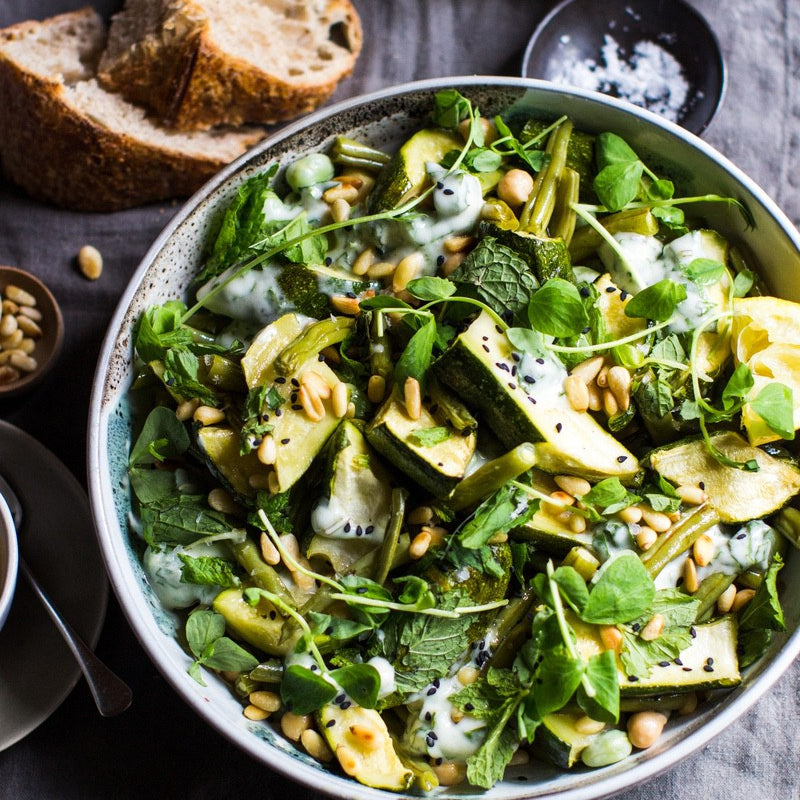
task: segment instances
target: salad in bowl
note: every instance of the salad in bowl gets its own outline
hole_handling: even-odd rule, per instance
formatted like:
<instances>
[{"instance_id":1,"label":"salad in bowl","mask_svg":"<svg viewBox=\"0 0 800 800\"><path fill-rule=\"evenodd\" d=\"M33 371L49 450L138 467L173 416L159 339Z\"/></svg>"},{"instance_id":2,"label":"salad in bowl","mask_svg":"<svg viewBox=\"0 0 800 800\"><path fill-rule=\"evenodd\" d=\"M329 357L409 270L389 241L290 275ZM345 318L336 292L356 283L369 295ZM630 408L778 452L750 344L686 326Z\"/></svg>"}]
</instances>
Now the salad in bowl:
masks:
<instances>
[{"instance_id":1,"label":"salad in bowl","mask_svg":"<svg viewBox=\"0 0 800 800\"><path fill-rule=\"evenodd\" d=\"M314 147L250 165L206 222L190 278L175 292L129 310L133 380L126 392L131 428L121 478L131 505L122 511L139 574L184 659L181 680L230 696L248 729L368 788L399 792L491 790L509 771L623 769L732 696L775 650L787 625L781 572L800 538L800 474L793 443L800 420L800 305L770 294L748 241L754 211L737 196L703 189L614 131L575 124L568 104L533 110L524 103L486 114L468 92L453 88L427 93L428 110L389 145L336 129Z\"/></svg>"}]
</instances>

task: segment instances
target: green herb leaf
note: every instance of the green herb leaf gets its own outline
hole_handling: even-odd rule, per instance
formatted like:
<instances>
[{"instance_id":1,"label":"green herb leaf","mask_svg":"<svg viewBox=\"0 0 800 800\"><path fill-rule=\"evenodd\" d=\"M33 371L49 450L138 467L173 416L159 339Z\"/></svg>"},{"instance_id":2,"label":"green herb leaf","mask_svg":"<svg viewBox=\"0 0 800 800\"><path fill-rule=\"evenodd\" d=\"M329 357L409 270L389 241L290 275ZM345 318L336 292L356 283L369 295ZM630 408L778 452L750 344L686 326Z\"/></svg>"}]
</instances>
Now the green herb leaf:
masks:
<instances>
[{"instance_id":1,"label":"green herb leaf","mask_svg":"<svg viewBox=\"0 0 800 800\"><path fill-rule=\"evenodd\" d=\"M495 534L508 532L512 527L517 527L525 523L538 509L538 501L532 501L526 493L509 482L479 505L473 513L457 531L457 539L462 546L469 549L479 548L486 544Z\"/></svg>"},{"instance_id":2,"label":"green herb leaf","mask_svg":"<svg viewBox=\"0 0 800 800\"><path fill-rule=\"evenodd\" d=\"M205 495L183 495L173 494L141 508L142 534L147 544L188 545L206 536L229 533L233 529L223 513L210 510Z\"/></svg>"},{"instance_id":3,"label":"green herb leaf","mask_svg":"<svg viewBox=\"0 0 800 800\"><path fill-rule=\"evenodd\" d=\"M747 396L750 392L754 385L754 379L748 365L740 362L732 374L723 390L721 397L723 408L727 413L722 415L715 414L714 417L728 418L740 409Z\"/></svg>"},{"instance_id":4,"label":"green herb leaf","mask_svg":"<svg viewBox=\"0 0 800 800\"><path fill-rule=\"evenodd\" d=\"M330 676L359 706L370 709L375 708L381 683L380 675L373 665L365 664L353 664L331 671Z\"/></svg>"},{"instance_id":5,"label":"green herb leaf","mask_svg":"<svg viewBox=\"0 0 800 800\"><path fill-rule=\"evenodd\" d=\"M234 571L235 567L233 563L222 558L205 556L193 557L184 553L177 553L182 564L181 573L181 582L194 584L227 588L239 586L241 582Z\"/></svg>"},{"instance_id":6,"label":"green herb leaf","mask_svg":"<svg viewBox=\"0 0 800 800\"><path fill-rule=\"evenodd\" d=\"M293 664L284 670L280 688L281 698L285 707L293 713L300 715L309 714L321 708L336 696L338 689L319 674L301 665Z\"/></svg>"},{"instance_id":7,"label":"green herb leaf","mask_svg":"<svg viewBox=\"0 0 800 800\"><path fill-rule=\"evenodd\" d=\"M533 684L533 693L539 714L543 716L561 709L570 700L580 683L586 667L586 663L582 658L571 656L566 647L562 646L544 652L541 662L536 672L536 677Z\"/></svg>"},{"instance_id":8,"label":"green herb leaf","mask_svg":"<svg viewBox=\"0 0 800 800\"><path fill-rule=\"evenodd\" d=\"M129 461L130 466L162 462L167 459L180 457L188 449L190 442L189 437L183 424L177 420L174 411L162 406L157 406L150 412L134 445L131 450Z\"/></svg>"},{"instance_id":9,"label":"green herb leaf","mask_svg":"<svg viewBox=\"0 0 800 800\"><path fill-rule=\"evenodd\" d=\"M643 614L653 601L656 592L652 579L638 556L630 551L624 551L605 563L600 569L589 595L589 599L581 615L584 621L597 624L615 624L629 621Z\"/></svg>"},{"instance_id":10,"label":"green herb leaf","mask_svg":"<svg viewBox=\"0 0 800 800\"><path fill-rule=\"evenodd\" d=\"M411 309L412 307L406 302L399 298L388 295L377 295L360 301L359 306L363 311L374 310L401 309Z\"/></svg>"},{"instance_id":11,"label":"green herb leaf","mask_svg":"<svg viewBox=\"0 0 800 800\"><path fill-rule=\"evenodd\" d=\"M409 281L406 289L415 297L426 302L433 302L446 299L455 293L457 288L453 282L444 278L426 276Z\"/></svg>"},{"instance_id":12,"label":"green herb leaf","mask_svg":"<svg viewBox=\"0 0 800 800\"><path fill-rule=\"evenodd\" d=\"M664 279L646 288L632 297L625 307L625 313L628 317L649 319L659 322L668 320L674 313L678 304L687 298L685 287L668 279Z\"/></svg>"},{"instance_id":13,"label":"green herb leaf","mask_svg":"<svg viewBox=\"0 0 800 800\"><path fill-rule=\"evenodd\" d=\"M549 352L545 344L541 333L537 330L533 330L526 328L521 328L513 327L506 330L507 337L513 348L520 353L536 358L548 356Z\"/></svg>"},{"instance_id":14,"label":"green herb leaf","mask_svg":"<svg viewBox=\"0 0 800 800\"><path fill-rule=\"evenodd\" d=\"M755 282L755 274L751 271L747 269L744 269L735 275L733 283L733 297L743 297L747 295L752 288Z\"/></svg>"},{"instance_id":15,"label":"green herb leaf","mask_svg":"<svg viewBox=\"0 0 800 800\"><path fill-rule=\"evenodd\" d=\"M542 333L558 337L568 337L577 335L588 325L589 319L577 288L574 284L560 278L550 278L531 297L528 307L528 316L531 326Z\"/></svg>"},{"instance_id":16,"label":"green herb leaf","mask_svg":"<svg viewBox=\"0 0 800 800\"><path fill-rule=\"evenodd\" d=\"M616 163L603 168L594 179L593 185L596 193L602 204L608 211L612 212L620 210L637 197L643 172L643 164L637 159L636 161Z\"/></svg>"},{"instance_id":17,"label":"green herb leaf","mask_svg":"<svg viewBox=\"0 0 800 800\"><path fill-rule=\"evenodd\" d=\"M553 579L559 587L559 591L561 595L574 611L580 615L586 606L589 598L589 593L585 581L581 576L574 568L567 566L560 566L555 571L553 575Z\"/></svg>"},{"instance_id":18,"label":"green herb leaf","mask_svg":"<svg viewBox=\"0 0 800 800\"><path fill-rule=\"evenodd\" d=\"M433 608L436 604L436 599L427 582L421 577L414 575L407 575L394 578L394 582L401 585L403 588L398 598L398 602L415 608L421 610L429 608Z\"/></svg>"},{"instance_id":19,"label":"green herb leaf","mask_svg":"<svg viewBox=\"0 0 800 800\"><path fill-rule=\"evenodd\" d=\"M442 426L432 427L433 428L416 429L409 435L408 440L413 444L420 447L433 447L451 438L452 432L450 428Z\"/></svg>"},{"instance_id":20,"label":"green herb leaf","mask_svg":"<svg viewBox=\"0 0 800 800\"><path fill-rule=\"evenodd\" d=\"M590 717L610 724L616 724L619 719L619 701L620 697L618 673L615 654L613 650L606 650L589 658L584 675L594 690L594 696L590 697L582 684L577 688L576 699L581 709Z\"/></svg>"},{"instance_id":21,"label":"green herb leaf","mask_svg":"<svg viewBox=\"0 0 800 800\"><path fill-rule=\"evenodd\" d=\"M395 382L401 389L409 377L416 379L424 389L427 371L430 365L433 348L437 334L436 322L433 316L429 316L423 324L414 334L409 341L395 366Z\"/></svg>"},{"instance_id":22,"label":"green herb leaf","mask_svg":"<svg viewBox=\"0 0 800 800\"><path fill-rule=\"evenodd\" d=\"M706 286L716 284L722 279L725 274L725 268L724 264L716 260L705 258L695 258L684 268L684 272L689 279L696 284L702 286Z\"/></svg>"},{"instance_id":23,"label":"green herb leaf","mask_svg":"<svg viewBox=\"0 0 800 800\"><path fill-rule=\"evenodd\" d=\"M436 125L446 128L457 128L461 121L471 116L471 103L461 93L454 89L447 89L436 92L434 99L433 121Z\"/></svg>"},{"instance_id":24,"label":"green herb leaf","mask_svg":"<svg viewBox=\"0 0 800 800\"><path fill-rule=\"evenodd\" d=\"M225 620L222 615L210 610L199 609L190 613L186 623L185 630L188 645L195 658L200 658L206 649L215 641L225 634Z\"/></svg>"},{"instance_id":25,"label":"green herb leaf","mask_svg":"<svg viewBox=\"0 0 800 800\"><path fill-rule=\"evenodd\" d=\"M777 576L784 563L780 555L776 554L752 600L745 606L740 615L739 622L739 630L745 632L761 628L776 631L786 631L786 625L777 590Z\"/></svg>"},{"instance_id":26,"label":"green herb leaf","mask_svg":"<svg viewBox=\"0 0 800 800\"><path fill-rule=\"evenodd\" d=\"M259 664L258 659L231 639L223 636L214 641L210 650L201 660L204 665L212 669L226 671L248 671L253 669Z\"/></svg>"},{"instance_id":27,"label":"green herb leaf","mask_svg":"<svg viewBox=\"0 0 800 800\"><path fill-rule=\"evenodd\" d=\"M361 634L372 630L373 626L342 617L309 611L307 615L313 632L315 636L322 636L338 642L343 642L352 639Z\"/></svg>"},{"instance_id":28,"label":"green herb leaf","mask_svg":"<svg viewBox=\"0 0 800 800\"><path fill-rule=\"evenodd\" d=\"M753 400L749 401L750 408L764 420L771 430L784 439L791 440L795 438L793 395L791 388L779 382L771 382L764 387Z\"/></svg>"}]
</instances>

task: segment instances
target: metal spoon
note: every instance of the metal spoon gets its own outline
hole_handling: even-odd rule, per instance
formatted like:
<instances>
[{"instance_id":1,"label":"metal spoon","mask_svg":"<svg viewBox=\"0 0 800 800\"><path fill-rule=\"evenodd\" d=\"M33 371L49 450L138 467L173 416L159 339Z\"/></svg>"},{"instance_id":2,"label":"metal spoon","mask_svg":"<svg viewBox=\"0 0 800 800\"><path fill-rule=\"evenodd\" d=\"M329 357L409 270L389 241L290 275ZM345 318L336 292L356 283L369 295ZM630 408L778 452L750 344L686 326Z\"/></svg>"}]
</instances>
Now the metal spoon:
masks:
<instances>
[{"instance_id":1,"label":"metal spoon","mask_svg":"<svg viewBox=\"0 0 800 800\"><path fill-rule=\"evenodd\" d=\"M31 571L20 552L19 565L21 571L40 600L73 654L87 682L100 714L105 717L115 716L123 712L132 704L132 690L98 658L83 640L62 616ZM0 474L0 492L6 500L19 536L22 530L23 512L21 502L6 480Z\"/></svg>"}]
</instances>

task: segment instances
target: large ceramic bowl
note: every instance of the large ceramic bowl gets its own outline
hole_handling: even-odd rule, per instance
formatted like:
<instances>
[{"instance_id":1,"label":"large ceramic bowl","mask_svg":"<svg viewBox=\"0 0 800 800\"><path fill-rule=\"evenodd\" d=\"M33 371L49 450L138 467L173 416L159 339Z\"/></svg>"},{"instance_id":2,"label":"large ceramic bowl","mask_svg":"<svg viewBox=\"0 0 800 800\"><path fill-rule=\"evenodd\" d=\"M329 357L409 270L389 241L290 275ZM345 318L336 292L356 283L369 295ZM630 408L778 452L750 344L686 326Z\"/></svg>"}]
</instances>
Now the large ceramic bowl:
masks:
<instances>
[{"instance_id":1,"label":"large ceramic bowl","mask_svg":"<svg viewBox=\"0 0 800 800\"><path fill-rule=\"evenodd\" d=\"M144 307L181 296L201 261L201 252L213 218L246 178L276 161L286 164L296 153L324 147L336 134L346 134L390 149L427 120L435 90L451 85L474 100L484 114L528 112L551 118L567 113L579 129L617 131L649 164L659 164L679 179L683 194L712 192L737 198L749 207L756 225L748 231L741 216L718 203L701 208L706 221L746 249L772 289L792 299L800 299L800 237L786 217L754 182L702 141L674 125L599 94L565 90L534 80L471 77L414 83L339 104L287 127L223 171L188 202L153 245L134 275L114 317L100 357L91 405L88 446L90 493L100 543L113 586L130 623L148 654L179 695L205 720L258 761L320 791L352 800L380 800L394 795L360 785L320 766L263 723L251 723L242 716L242 707L220 680L202 688L186 673L191 660L176 640L176 620L161 608L144 575L128 525L130 505L126 468L133 412L127 394L131 380L132 326ZM748 671L740 687L704 706L701 713L672 722L657 745L613 766L594 771L559 772L537 763L525 767L526 781L517 780L519 770L511 770L512 779L498 785L485 796L498 799L556 796L563 800L586 800L605 796L653 776L704 745L746 711L780 677L800 649L800 553L793 553L782 576L789 634L777 637L766 657ZM475 790L458 787L447 792L452 797L475 797Z\"/></svg>"},{"instance_id":2,"label":"large ceramic bowl","mask_svg":"<svg viewBox=\"0 0 800 800\"><path fill-rule=\"evenodd\" d=\"M0 495L0 629L4 625L11 607L15 591L18 571L18 553L17 532L8 505L2 495Z\"/></svg>"}]
</instances>

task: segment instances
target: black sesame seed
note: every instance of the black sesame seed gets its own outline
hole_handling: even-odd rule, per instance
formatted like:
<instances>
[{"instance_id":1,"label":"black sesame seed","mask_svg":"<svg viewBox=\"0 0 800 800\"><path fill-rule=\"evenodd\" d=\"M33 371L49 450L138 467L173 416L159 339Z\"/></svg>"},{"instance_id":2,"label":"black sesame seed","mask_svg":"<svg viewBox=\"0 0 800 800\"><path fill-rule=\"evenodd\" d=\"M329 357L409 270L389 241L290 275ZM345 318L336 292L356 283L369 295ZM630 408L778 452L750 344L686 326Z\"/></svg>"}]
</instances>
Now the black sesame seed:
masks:
<instances>
[{"instance_id":1,"label":"black sesame seed","mask_svg":"<svg viewBox=\"0 0 800 800\"><path fill-rule=\"evenodd\" d=\"M319 354L318 355L318 361L320 362L324 362L325 360L325 356L321 353Z\"/></svg>"},{"instance_id":2,"label":"black sesame seed","mask_svg":"<svg viewBox=\"0 0 800 800\"><path fill-rule=\"evenodd\" d=\"M336 720L335 719L331 719L326 722L326 727L328 728L332 727L336 724Z\"/></svg>"},{"instance_id":3,"label":"black sesame seed","mask_svg":"<svg viewBox=\"0 0 800 800\"><path fill-rule=\"evenodd\" d=\"M512 382L510 382L509 381L508 386L512 391L516 389L516 384Z\"/></svg>"},{"instance_id":4,"label":"black sesame seed","mask_svg":"<svg viewBox=\"0 0 800 800\"><path fill-rule=\"evenodd\" d=\"M521 358L520 354L515 351L511 354L512 359L516 362L520 362Z\"/></svg>"},{"instance_id":5,"label":"black sesame seed","mask_svg":"<svg viewBox=\"0 0 800 800\"><path fill-rule=\"evenodd\" d=\"M343 529L345 533L346 533L350 532L351 528L352 527L350 522L348 521L345 525Z\"/></svg>"},{"instance_id":6,"label":"black sesame seed","mask_svg":"<svg viewBox=\"0 0 800 800\"><path fill-rule=\"evenodd\" d=\"M443 467L444 465L444 463L442 462L437 462L437 466L439 467Z\"/></svg>"},{"instance_id":7,"label":"black sesame seed","mask_svg":"<svg viewBox=\"0 0 800 800\"><path fill-rule=\"evenodd\" d=\"M326 256L325 260L325 264L326 266L330 266L333 262L333 260L330 256Z\"/></svg>"},{"instance_id":8,"label":"black sesame seed","mask_svg":"<svg viewBox=\"0 0 800 800\"><path fill-rule=\"evenodd\" d=\"M482 335L482 340L484 341L488 341L489 337L484 335L483 337Z\"/></svg>"},{"instance_id":9,"label":"black sesame seed","mask_svg":"<svg viewBox=\"0 0 800 800\"><path fill-rule=\"evenodd\" d=\"M537 363L541 365L543 365L545 362L544 358L540 357L537 357L536 360Z\"/></svg>"},{"instance_id":10,"label":"black sesame seed","mask_svg":"<svg viewBox=\"0 0 800 800\"><path fill-rule=\"evenodd\" d=\"M296 387L294 388L299 388L300 384L298 380L296 378L292 378L291 381L292 386Z\"/></svg>"},{"instance_id":11,"label":"black sesame seed","mask_svg":"<svg viewBox=\"0 0 800 800\"><path fill-rule=\"evenodd\" d=\"M437 258L436 261L437 266L442 266L445 262L445 256L440 254Z\"/></svg>"},{"instance_id":12,"label":"black sesame seed","mask_svg":"<svg viewBox=\"0 0 800 800\"><path fill-rule=\"evenodd\" d=\"M536 399L530 396L528 396L529 401L533 404L536 404Z\"/></svg>"},{"instance_id":13,"label":"black sesame seed","mask_svg":"<svg viewBox=\"0 0 800 800\"><path fill-rule=\"evenodd\" d=\"M641 624L639 623L634 623L631 627L634 632L638 632L640 630L641 626Z\"/></svg>"},{"instance_id":14,"label":"black sesame seed","mask_svg":"<svg viewBox=\"0 0 800 800\"><path fill-rule=\"evenodd\" d=\"M334 699L334 703L338 705L345 701L346 699L346 695L342 693L342 694L337 695Z\"/></svg>"},{"instance_id":15,"label":"black sesame seed","mask_svg":"<svg viewBox=\"0 0 800 800\"><path fill-rule=\"evenodd\" d=\"M628 677L628 681L631 682L638 682L639 679L638 676L633 675L629 675Z\"/></svg>"},{"instance_id":16,"label":"black sesame seed","mask_svg":"<svg viewBox=\"0 0 800 800\"><path fill-rule=\"evenodd\" d=\"M708 673L714 672L714 670L713 666L707 664L703 666L703 670Z\"/></svg>"},{"instance_id":17,"label":"black sesame seed","mask_svg":"<svg viewBox=\"0 0 800 800\"><path fill-rule=\"evenodd\" d=\"M511 372L512 377L515 377L517 373L517 367L516 365L512 365Z\"/></svg>"},{"instance_id":18,"label":"black sesame seed","mask_svg":"<svg viewBox=\"0 0 800 800\"><path fill-rule=\"evenodd\" d=\"M364 531L365 535L368 535L372 533L375 529L374 525L370 525L366 527Z\"/></svg>"},{"instance_id":19,"label":"black sesame seed","mask_svg":"<svg viewBox=\"0 0 800 800\"><path fill-rule=\"evenodd\" d=\"M500 369L505 371L510 372L510 369L508 365L502 362L496 362L496 366Z\"/></svg>"},{"instance_id":20,"label":"black sesame seed","mask_svg":"<svg viewBox=\"0 0 800 800\"><path fill-rule=\"evenodd\" d=\"M355 534L358 538L359 537L363 535L363 530L361 526L360 525L356 527Z\"/></svg>"},{"instance_id":21,"label":"black sesame seed","mask_svg":"<svg viewBox=\"0 0 800 800\"><path fill-rule=\"evenodd\" d=\"M485 344L483 344L482 347L485 352L488 353L490 352L490 348Z\"/></svg>"},{"instance_id":22,"label":"black sesame seed","mask_svg":"<svg viewBox=\"0 0 800 800\"><path fill-rule=\"evenodd\" d=\"M290 396L290 402L292 403L296 403L298 399L298 395L297 392L293 392Z\"/></svg>"},{"instance_id":23,"label":"black sesame seed","mask_svg":"<svg viewBox=\"0 0 800 800\"><path fill-rule=\"evenodd\" d=\"M329 626L324 630L325 635L330 635L332 634L334 630L333 626Z\"/></svg>"},{"instance_id":24,"label":"black sesame seed","mask_svg":"<svg viewBox=\"0 0 800 800\"><path fill-rule=\"evenodd\" d=\"M345 296L351 299L355 299L356 298L356 294L354 292L350 291L345 293Z\"/></svg>"},{"instance_id":25,"label":"black sesame seed","mask_svg":"<svg viewBox=\"0 0 800 800\"><path fill-rule=\"evenodd\" d=\"M464 710L470 713L473 709L474 711L474 706L471 702L467 702L464 706Z\"/></svg>"},{"instance_id":26,"label":"black sesame seed","mask_svg":"<svg viewBox=\"0 0 800 800\"><path fill-rule=\"evenodd\" d=\"M683 668L682 666L682 671L687 672L691 672L692 670L692 668L684 666Z\"/></svg>"},{"instance_id":27,"label":"black sesame seed","mask_svg":"<svg viewBox=\"0 0 800 800\"><path fill-rule=\"evenodd\" d=\"M622 456L618 456L616 460L620 463L623 463L626 459L627 461L627 456L623 455Z\"/></svg>"},{"instance_id":28,"label":"black sesame seed","mask_svg":"<svg viewBox=\"0 0 800 800\"><path fill-rule=\"evenodd\" d=\"M699 488L702 490L706 489L705 488L705 483L702 481L700 481L699 484Z\"/></svg>"},{"instance_id":29,"label":"black sesame seed","mask_svg":"<svg viewBox=\"0 0 800 800\"><path fill-rule=\"evenodd\" d=\"M289 443L290 442L290 438L284 438L280 440L281 444L285 445Z\"/></svg>"},{"instance_id":30,"label":"black sesame seed","mask_svg":"<svg viewBox=\"0 0 800 800\"><path fill-rule=\"evenodd\" d=\"M310 670L313 672L318 670L319 668L317 664L313 664L310 666Z\"/></svg>"},{"instance_id":31,"label":"black sesame seed","mask_svg":"<svg viewBox=\"0 0 800 800\"><path fill-rule=\"evenodd\" d=\"M495 329L498 333L502 334L503 333L503 329L499 325L495 325Z\"/></svg>"},{"instance_id":32,"label":"black sesame seed","mask_svg":"<svg viewBox=\"0 0 800 800\"><path fill-rule=\"evenodd\" d=\"M591 330L590 326L587 326L583 328L581 332L583 334L587 334Z\"/></svg>"},{"instance_id":33,"label":"black sesame seed","mask_svg":"<svg viewBox=\"0 0 800 800\"><path fill-rule=\"evenodd\" d=\"M739 540L746 538L746 533L742 532L742 533L737 534L736 539Z\"/></svg>"},{"instance_id":34,"label":"black sesame seed","mask_svg":"<svg viewBox=\"0 0 800 800\"><path fill-rule=\"evenodd\" d=\"M443 194L449 196L453 195L455 193L453 189L452 189L447 188L443 190Z\"/></svg>"},{"instance_id":35,"label":"black sesame seed","mask_svg":"<svg viewBox=\"0 0 800 800\"><path fill-rule=\"evenodd\" d=\"M424 717L425 721L431 721L432 717L432 715L430 711L429 711L425 713Z\"/></svg>"},{"instance_id":36,"label":"black sesame seed","mask_svg":"<svg viewBox=\"0 0 800 800\"><path fill-rule=\"evenodd\" d=\"M708 657L706 660L706 664L710 666L712 666L714 663L714 658L712 657Z\"/></svg>"},{"instance_id":37,"label":"black sesame seed","mask_svg":"<svg viewBox=\"0 0 800 800\"><path fill-rule=\"evenodd\" d=\"M534 384L536 383L536 379L531 376L523 376L523 380L527 383L530 384Z\"/></svg>"},{"instance_id":38,"label":"black sesame seed","mask_svg":"<svg viewBox=\"0 0 800 800\"><path fill-rule=\"evenodd\" d=\"M346 710L351 706L351 702L349 701L345 701L340 704L340 707L342 711Z\"/></svg>"},{"instance_id":39,"label":"black sesame seed","mask_svg":"<svg viewBox=\"0 0 800 800\"><path fill-rule=\"evenodd\" d=\"M628 294L625 290L622 290L620 294L620 299L624 301L627 298Z\"/></svg>"},{"instance_id":40,"label":"black sesame seed","mask_svg":"<svg viewBox=\"0 0 800 800\"><path fill-rule=\"evenodd\" d=\"M366 594L368 590L367 591L367 587L357 587L356 592L356 593L361 594Z\"/></svg>"},{"instance_id":41,"label":"black sesame seed","mask_svg":"<svg viewBox=\"0 0 800 800\"><path fill-rule=\"evenodd\" d=\"M166 384L169 386L173 386L175 382L175 379L173 378L169 378L166 380Z\"/></svg>"},{"instance_id":42,"label":"black sesame seed","mask_svg":"<svg viewBox=\"0 0 800 800\"><path fill-rule=\"evenodd\" d=\"M278 417L282 416L282 412L283 413L281 409L276 409L275 412L276 417Z\"/></svg>"},{"instance_id":43,"label":"black sesame seed","mask_svg":"<svg viewBox=\"0 0 800 800\"><path fill-rule=\"evenodd\" d=\"M277 614L276 611L272 610L269 612L269 616L271 620L275 620L277 618Z\"/></svg>"},{"instance_id":44,"label":"black sesame seed","mask_svg":"<svg viewBox=\"0 0 800 800\"><path fill-rule=\"evenodd\" d=\"M291 405L291 409L297 411L299 411L303 409L302 405L296 403Z\"/></svg>"},{"instance_id":45,"label":"black sesame seed","mask_svg":"<svg viewBox=\"0 0 800 800\"><path fill-rule=\"evenodd\" d=\"M581 297L585 298L589 297L590 293L590 292L589 288L584 286L579 289L579 293Z\"/></svg>"},{"instance_id":46,"label":"black sesame seed","mask_svg":"<svg viewBox=\"0 0 800 800\"><path fill-rule=\"evenodd\" d=\"M443 182L439 181L436 184L436 188L441 190L442 188L443 190L444 186Z\"/></svg>"},{"instance_id":47,"label":"black sesame seed","mask_svg":"<svg viewBox=\"0 0 800 800\"><path fill-rule=\"evenodd\" d=\"M563 427L562 423L558 422L555 427L556 431L560 433L561 432Z\"/></svg>"},{"instance_id":48,"label":"black sesame seed","mask_svg":"<svg viewBox=\"0 0 800 800\"><path fill-rule=\"evenodd\" d=\"M661 667L666 667L670 666L670 662L668 661L661 661L657 664Z\"/></svg>"},{"instance_id":49,"label":"black sesame seed","mask_svg":"<svg viewBox=\"0 0 800 800\"><path fill-rule=\"evenodd\" d=\"M675 658L673 662L674 663L679 666L683 666L683 663L681 659L679 658Z\"/></svg>"},{"instance_id":50,"label":"black sesame seed","mask_svg":"<svg viewBox=\"0 0 800 800\"><path fill-rule=\"evenodd\" d=\"M432 688L429 688L426 694L428 695L426 696L433 696L436 692L437 691L436 688L430 687Z\"/></svg>"},{"instance_id":51,"label":"black sesame seed","mask_svg":"<svg viewBox=\"0 0 800 800\"><path fill-rule=\"evenodd\" d=\"M443 764L444 759L440 757L439 757L435 759L435 765L437 766L441 766L439 765Z\"/></svg>"},{"instance_id":52,"label":"black sesame seed","mask_svg":"<svg viewBox=\"0 0 800 800\"><path fill-rule=\"evenodd\" d=\"M433 731L428 732L428 737L435 741L438 739L438 735Z\"/></svg>"},{"instance_id":53,"label":"black sesame seed","mask_svg":"<svg viewBox=\"0 0 800 800\"><path fill-rule=\"evenodd\" d=\"M612 286L609 286L604 290L608 293L613 293L616 291L616 287Z\"/></svg>"},{"instance_id":54,"label":"black sesame seed","mask_svg":"<svg viewBox=\"0 0 800 800\"><path fill-rule=\"evenodd\" d=\"M696 629L692 625L689 629L690 636L695 639L697 635Z\"/></svg>"}]
</instances>

